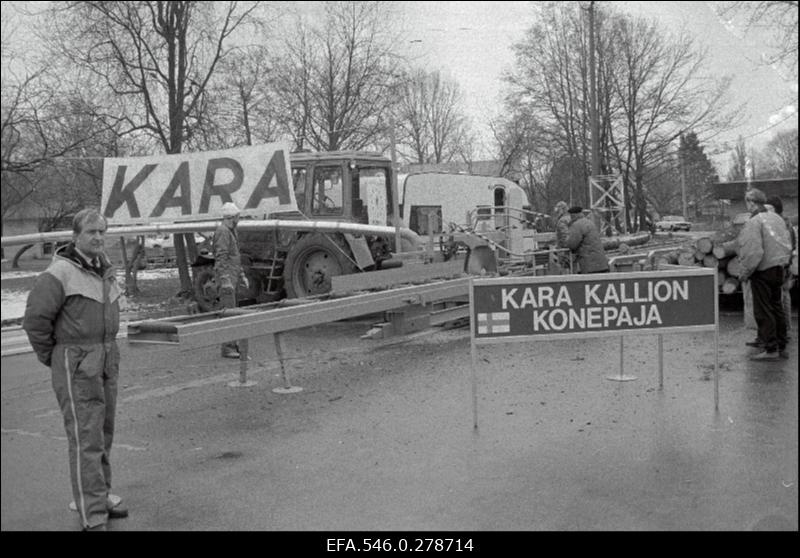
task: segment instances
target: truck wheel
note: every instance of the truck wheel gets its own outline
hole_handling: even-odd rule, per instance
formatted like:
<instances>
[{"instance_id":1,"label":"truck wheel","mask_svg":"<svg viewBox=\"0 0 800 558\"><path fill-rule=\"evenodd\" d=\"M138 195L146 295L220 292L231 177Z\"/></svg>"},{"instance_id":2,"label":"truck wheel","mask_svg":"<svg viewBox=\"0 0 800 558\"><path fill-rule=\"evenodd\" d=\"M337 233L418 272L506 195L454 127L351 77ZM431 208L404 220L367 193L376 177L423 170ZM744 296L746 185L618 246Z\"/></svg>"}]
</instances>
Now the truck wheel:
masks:
<instances>
[{"instance_id":1,"label":"truck wheel","mask_svg":"<svg viewBox=\"0 0 800 558\"><path fill-rule=\"evenodd\" d=\"M209 312L217 310L221 308L219 300L218 288L214 271L213 266L204 266L196 271L194 283L194 295L198 308L202 312Z\"/></svg>"},{"instance_id":2,"label":"truck wheel","mask_svg":"<svg viewBox=\"0 0 800 558\"><path fill-rule=\"evenodd\" d=\"M287 255L284 266L284 286L288 298L300 298L327 293L331 290L331 280L334 276L356 272L356 265L348 258L349 250L343 241L320 233L313 233L302 237L292 245Z\"/></svg>"}]
</instances>

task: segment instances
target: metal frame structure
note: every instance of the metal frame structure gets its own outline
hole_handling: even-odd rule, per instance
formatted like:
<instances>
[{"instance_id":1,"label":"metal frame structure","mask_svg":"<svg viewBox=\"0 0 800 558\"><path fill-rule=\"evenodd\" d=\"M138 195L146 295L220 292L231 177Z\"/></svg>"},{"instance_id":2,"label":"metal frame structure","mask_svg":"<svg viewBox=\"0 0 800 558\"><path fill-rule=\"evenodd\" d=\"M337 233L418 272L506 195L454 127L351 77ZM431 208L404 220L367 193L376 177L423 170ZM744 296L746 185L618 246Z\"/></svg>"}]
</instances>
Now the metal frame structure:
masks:
<instances>
[{"instance_id":1,"label":"metal frame structure","mask_svg":"<svg viewBox=\"0 0 800 558\"><path fill-rule=\"evenodd\" d=\"M621 175L600 175L589 177L589 192L591 209L598 214L600 218L599 227L601 235L618 234L627 233L627 229L624 182Z\"/></svg>"}]
</instances>

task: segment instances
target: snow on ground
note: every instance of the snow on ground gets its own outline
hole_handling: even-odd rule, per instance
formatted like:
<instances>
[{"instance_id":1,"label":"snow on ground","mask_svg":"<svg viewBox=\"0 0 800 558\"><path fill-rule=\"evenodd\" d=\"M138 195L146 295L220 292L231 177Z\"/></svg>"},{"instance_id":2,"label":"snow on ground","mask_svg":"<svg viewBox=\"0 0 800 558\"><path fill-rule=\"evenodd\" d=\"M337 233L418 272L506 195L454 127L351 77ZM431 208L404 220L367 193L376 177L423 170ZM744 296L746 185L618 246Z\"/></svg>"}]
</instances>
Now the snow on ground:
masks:
<instances>
[{"instance_id":1,"label":"snow on ground","mask_svg":"<svg viewBox=\"0 0 800 558\"><path fill-rule=\"evenodd\" d=\"M0 295L2 320L15 319L22 317L24 314L28 293L27 291L23 291L2 289Z\"/></svg>"},{"instance_id":2,"label":"snow on ground","mask_svg":"<svg viewBox=\"0 0 800 558\"><path fill-rule=\"evenodd\" d=\"M29 289L21 289L18 287L14 289L8 289L4 288L0 289L1 313L3 321L21 318L24 314ZM137 276L138 280L147 280L169 278L178 278L178 268L169 268L167 269L161 269L145 270L139 271ZM23 271L5 271L0 274L0 280L15 279L38 276L39 272ZM118 279L120 284L124 284L124 271L118 270ZM127 307L127 301L123 299L121 308L124 312ZM32 285L33 281L29 283Z\"/></svg>"}]
</instances>

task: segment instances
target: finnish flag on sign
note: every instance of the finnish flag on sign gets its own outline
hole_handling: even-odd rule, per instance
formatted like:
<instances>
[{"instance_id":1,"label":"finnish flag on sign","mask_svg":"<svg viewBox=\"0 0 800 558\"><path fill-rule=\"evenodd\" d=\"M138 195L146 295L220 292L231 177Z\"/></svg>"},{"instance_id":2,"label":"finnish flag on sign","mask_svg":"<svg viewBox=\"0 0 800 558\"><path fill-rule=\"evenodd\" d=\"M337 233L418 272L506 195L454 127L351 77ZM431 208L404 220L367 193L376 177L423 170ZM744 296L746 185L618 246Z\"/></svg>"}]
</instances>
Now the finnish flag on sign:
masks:
<instances>
[{"instance_id":1,"label":"finnish flag on sign","mask_svg":"<svg viewBox=\"0 0 800 558\"><path fill-rule=\"evenodd\" d=\"M508 333L510 330L510 312L494 312L492 313L477 313L478 327L478 334Z\"/></svg>"}]
</instances>

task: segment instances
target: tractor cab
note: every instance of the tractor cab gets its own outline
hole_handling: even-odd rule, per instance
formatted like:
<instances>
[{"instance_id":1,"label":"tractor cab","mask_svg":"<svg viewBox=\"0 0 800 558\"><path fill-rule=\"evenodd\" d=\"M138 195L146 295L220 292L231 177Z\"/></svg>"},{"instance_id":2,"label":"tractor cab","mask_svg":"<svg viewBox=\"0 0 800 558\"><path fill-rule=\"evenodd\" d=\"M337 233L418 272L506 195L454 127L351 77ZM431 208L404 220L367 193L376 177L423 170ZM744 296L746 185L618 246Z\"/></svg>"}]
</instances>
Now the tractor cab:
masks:
<instances>
[{"instance_id":1,"label":"tractor cab","mask_svg":"<svg viewBox=\"0 0 800 558\"><path fill-rule=\"evenodd\" d=\"M333 220L386 226L393 224L393 209L391 160L380 155L367 152L301 152L291 154L292 175L298 211L306 218L314 220Z\"/></svg>"}]
</instances>

